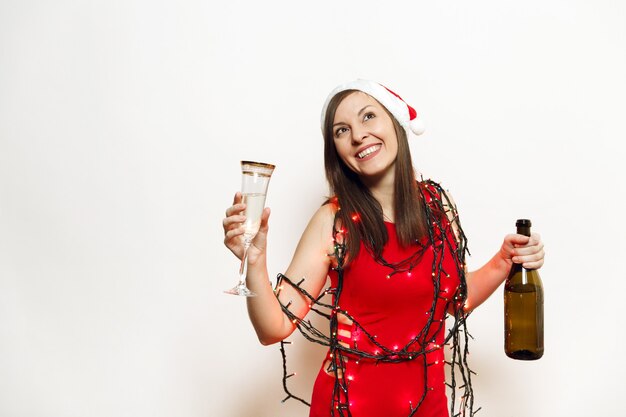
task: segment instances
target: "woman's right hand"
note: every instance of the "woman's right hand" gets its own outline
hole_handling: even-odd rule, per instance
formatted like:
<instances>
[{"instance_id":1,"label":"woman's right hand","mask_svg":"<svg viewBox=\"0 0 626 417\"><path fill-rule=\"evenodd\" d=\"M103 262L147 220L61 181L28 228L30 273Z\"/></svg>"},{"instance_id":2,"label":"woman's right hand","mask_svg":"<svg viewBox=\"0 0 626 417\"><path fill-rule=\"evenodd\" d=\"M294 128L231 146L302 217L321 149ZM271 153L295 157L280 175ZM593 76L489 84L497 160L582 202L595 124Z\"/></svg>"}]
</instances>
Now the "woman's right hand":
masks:
<instances>
[{"instance_id":1,"label":"woman's right hand","mask_svg":"<svg viewBox=\"0 0 626 417\"><path fill-rule=\"evenodd\" d=\"M244 237L243 239L244 230L243 223L246 219L244 212L246 204L242 202L242 194L238 191L233 198L233 205L226 209L226 216L223 220L223 226L225 235L224 240L225 245L235 256L241 260L244 254ZM262 213L260 229L254 238L248 252L249 261L254 261L260 255L265 252L267 232L268 230L268 221L270 210L266 207Z\"/></svg>"}]
</instances>

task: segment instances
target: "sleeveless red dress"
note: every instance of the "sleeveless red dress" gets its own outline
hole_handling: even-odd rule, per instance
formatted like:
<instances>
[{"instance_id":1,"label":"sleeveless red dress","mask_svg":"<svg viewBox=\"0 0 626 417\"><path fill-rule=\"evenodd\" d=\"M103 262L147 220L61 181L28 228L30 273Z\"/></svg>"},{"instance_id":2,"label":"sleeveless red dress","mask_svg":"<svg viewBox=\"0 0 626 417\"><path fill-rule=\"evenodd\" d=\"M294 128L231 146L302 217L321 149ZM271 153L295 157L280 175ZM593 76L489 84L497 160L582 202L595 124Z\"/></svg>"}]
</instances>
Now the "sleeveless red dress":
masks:
<instances>
[{"instance_id":1,"label":"sleeveless red dress","mask_svg":"<svg viewBox=\"0 0 626 417\"><path fill-rule=\"evenodd\" d=\"M382 362L371 359L346 356L343 370L347 386L349 413L352 417L407 417L415 407L420 404L414 417L449 417L444 370L445 306L458 289L460 279L454 257L445 252L443 256L436 255L432 242L425 238L421 243L424 248L418 263L410 272L400 272L387 277L394 270L376 261L362 244L357 256L343 269L343 286L338 303L341 309L348 312L359 325L345 328L352 333L350 338L340 338L351 347L376 355L382 349L363 334L374 335L377 343L389 349L401 350L407 346L408 351L422 352L426 349L427 353L417 354L415 359L396 363ZM310 417L327 417L341 414L332 412L333 404L333 391L336 387L334 373L327 373L326 362L320 370L314 385L310 411ZM397 239L395 224L385 223L389 238L383 252L383 259L389 263L398 262L416 253L418 246L402 248ZM445 275L439 278L439 298L435 294L433 260L438 264L436 271L444 271ZM338 273L332 269L329 273L333 288L337 285ZM444 240L455 242L448 226ZM435 298L433 321L431 325L427 325ZM433 243L441 242L441 236L436 236Z\"/></svg>"}]
</instances>

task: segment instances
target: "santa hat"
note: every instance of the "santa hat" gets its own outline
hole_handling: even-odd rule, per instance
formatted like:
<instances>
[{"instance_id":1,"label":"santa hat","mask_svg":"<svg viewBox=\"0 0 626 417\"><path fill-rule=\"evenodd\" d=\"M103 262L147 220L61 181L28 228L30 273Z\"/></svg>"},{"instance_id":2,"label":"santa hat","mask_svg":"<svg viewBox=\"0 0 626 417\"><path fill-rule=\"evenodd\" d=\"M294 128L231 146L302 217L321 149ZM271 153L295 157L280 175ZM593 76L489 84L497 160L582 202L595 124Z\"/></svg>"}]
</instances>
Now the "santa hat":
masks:
<instances>
[{"instance_id":1,"label":"santa hat","mask_svg":"<svg viewBox=\"0 0 626 417\"><path fill-rule=\"evenodd\" d=\"M328 105L332 98L340 92L348 90L355 90L363 92L371 96L383 105L397 120L404 129L409 137L412 131L416 136L421 134L425 131L423 120L419 118L415 110L409 105L397 94L378 83L373 81L361 79L357 79L337 86L328 96L323 107L321 117L321 125L323 130Z\"/></svg>"}]
</instances>

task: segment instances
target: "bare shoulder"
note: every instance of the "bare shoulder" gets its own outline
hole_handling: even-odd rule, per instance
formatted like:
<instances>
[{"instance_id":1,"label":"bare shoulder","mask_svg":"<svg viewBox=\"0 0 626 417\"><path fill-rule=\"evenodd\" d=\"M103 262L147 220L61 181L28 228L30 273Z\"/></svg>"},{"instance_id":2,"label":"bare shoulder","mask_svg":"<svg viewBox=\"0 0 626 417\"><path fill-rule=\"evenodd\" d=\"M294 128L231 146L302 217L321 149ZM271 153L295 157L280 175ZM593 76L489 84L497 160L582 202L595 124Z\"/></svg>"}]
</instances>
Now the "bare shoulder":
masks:
<instances>
[{"instance_id":1,"label":"bare shoulder","mask_svg":"<svg viewBox=\"0 0 626 417\"><path fill-rule=\"evenodd\" d=\"M323 242L328 242L328 239L332 236L335 219L336 210L336 206L331 203L327 203L318 208L311 218L307 226L303 235L307 235L307 237L315 239L319 238Z\"/></svg>"},{"instance_id":2,"label":"bare shoulder","mask_svg":"<svg viewBox=\"0 0 626 417\"><path fill-rule=\"evenodd\" d=\"M456 204L450 192L442 189L441 192L442 205L449 221L455 237L458 244L461 240L461 234L458 211Z\"/></svg>"},{"instance_id":3,"label":"bare shoulder","mask_svg":"<svg viewBox=\"0 0 626 417\"><path fill-rule=\"evenodd\" d=\"M331 227L334 222L336 211L336 207L332 203L328 203L323 205L319 207L312 217L311 221L319 222Z\"/></svg>"},{"instance_id":4,"label":"bare shoulder","mask_svg":"<svg viewBox=\"0 0 626 417\"><path fill-rule=\"evenodd\" d=\"M447 208L451 208L456 210L456 204L453 197L452 196L451 192L448 190L443 190L442 188L442 194L441 192L442 200L442 204Z\"/></svg>"},{"instance_id":5,"label":"bare shoulder","mask_svg":"<svg viewBox=\"0 0 626 417\"><path fill-rule=\"evenodd\" d=\"M332 237L335 212L332 204L325 204L318 209L314 213L304 231L297 246L291 262L285 274L287 277L306 277L306 281L301 285L311 294L318 294L326 279L331 260L328 255L332 249Z\"/></svg>"}]
</instances>

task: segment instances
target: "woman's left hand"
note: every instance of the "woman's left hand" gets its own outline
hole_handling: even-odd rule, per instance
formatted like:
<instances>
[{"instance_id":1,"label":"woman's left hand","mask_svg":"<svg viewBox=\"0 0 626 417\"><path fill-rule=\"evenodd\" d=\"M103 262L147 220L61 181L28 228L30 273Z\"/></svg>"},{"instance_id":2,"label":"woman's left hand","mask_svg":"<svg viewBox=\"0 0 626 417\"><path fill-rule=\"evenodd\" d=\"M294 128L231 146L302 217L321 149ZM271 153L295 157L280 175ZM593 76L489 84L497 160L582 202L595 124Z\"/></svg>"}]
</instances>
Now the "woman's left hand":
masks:
<instances>
[{"instance_id":1,"label":"woman's left hand","mask_svg":"<svg viewBox=\"0 0 626 417\"><path fill-rule=\"evenodd\" d=\"M539 233L531 233L530 237L518 234L511 234L506 236L500 250L500 254L505 261L510 264L515 263L521 264L525 269L540 269L544 262L544 246Z\"/></svg>"}]
</instances>

